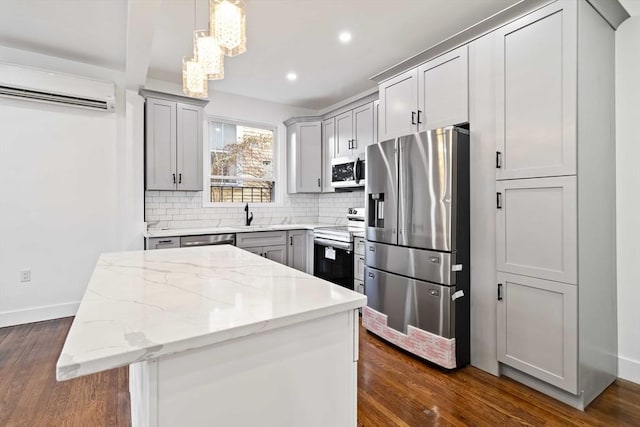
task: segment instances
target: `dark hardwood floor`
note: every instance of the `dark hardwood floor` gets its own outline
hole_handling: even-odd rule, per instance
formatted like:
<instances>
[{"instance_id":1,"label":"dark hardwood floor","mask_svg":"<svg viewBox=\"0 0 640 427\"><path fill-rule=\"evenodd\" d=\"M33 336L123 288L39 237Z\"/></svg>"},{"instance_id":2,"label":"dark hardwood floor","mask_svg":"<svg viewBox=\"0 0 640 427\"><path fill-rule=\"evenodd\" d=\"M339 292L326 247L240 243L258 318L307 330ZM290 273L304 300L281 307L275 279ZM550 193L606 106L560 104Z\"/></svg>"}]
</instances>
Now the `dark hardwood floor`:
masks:
<instances>
[{"instance_id":1,"label":"dark hardwood floor","mask_svg":"<svg viewBox=\"0 0 640 427\"><path fill-rule=\"evenodd\" d=\"M128 389L128 370L123 368L58 383L55 378L55 365L73 318L66 318L57 320L35 323L0 329L0 426L80 426L130 426L130 415Z\"/></svg>"},{"instance_id":2,"label":"dark hardwood floor","mask_svg":"<svg viewBox=\"0 0 640 427\"><path fill-rule=\"evenodd\" d=\"M621 380L617 381L584 412L580 412L506 378L497 378L472 367L447 373L422 362L388 345L361 329L358 402L358 425L367 427L382 426L503 426L507 425L554 426L640 426L640 385ZM0 426L130 426L127 370L123 368L59 383L55 379L55 364L72 320L68 318L0 329Z\"/></svg>"}]
</instances>

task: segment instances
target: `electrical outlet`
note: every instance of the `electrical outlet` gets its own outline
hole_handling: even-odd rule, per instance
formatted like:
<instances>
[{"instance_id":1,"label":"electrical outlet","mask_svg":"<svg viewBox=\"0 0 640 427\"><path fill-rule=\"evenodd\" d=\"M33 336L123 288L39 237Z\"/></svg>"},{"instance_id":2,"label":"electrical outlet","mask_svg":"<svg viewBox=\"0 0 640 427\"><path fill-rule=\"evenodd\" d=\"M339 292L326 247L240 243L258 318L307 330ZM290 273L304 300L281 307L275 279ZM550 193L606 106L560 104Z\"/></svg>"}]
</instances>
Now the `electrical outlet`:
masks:
<instances>
[{"instance_id":1,"label":"electrical outlet","mask_svg":"<svg viewBox=\"0 0 640 427\"><path fill-rule=\"evenodd\" d=\"M31 280L31 270L27 269L20 271L20 282L30 282Z\"/></svg>"}]
</instances>

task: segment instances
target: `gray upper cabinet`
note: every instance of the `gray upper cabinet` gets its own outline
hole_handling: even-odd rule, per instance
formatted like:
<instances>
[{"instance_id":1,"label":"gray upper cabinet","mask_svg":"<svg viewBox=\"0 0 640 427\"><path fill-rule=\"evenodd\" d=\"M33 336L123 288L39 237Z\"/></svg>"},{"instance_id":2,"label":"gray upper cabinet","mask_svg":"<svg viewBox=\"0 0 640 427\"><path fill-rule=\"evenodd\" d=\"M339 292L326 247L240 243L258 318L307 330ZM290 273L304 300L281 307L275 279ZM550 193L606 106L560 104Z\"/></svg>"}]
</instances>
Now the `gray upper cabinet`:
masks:
<instances>
[{"instance_id":1,"label":"gray upper cabinet","mask_svg":"<svg viewBox=\"0 0 640 427\"><path fill-rule=\"evenodd\" d=\"M498 343L498 360L546 382L574 394L578 393L577 314L577 286L564 284L523 276L519 276L506 273L498 273L499 298L497 303Z\"/></svg>"},{"instance_id":2,"label":"gray upper cabinet","mask_svg":"<svg viewBox=\"0 0 640 427\"><path fill-rule=\"evenodd\" d=\"M379 114L378 121L379 141L382 141L404 135L410 134L417 131L417 120L418 76L417 69L413 69L408 71L381 83L379 87Z\"/></svg>"},{"instance_id":3,"label":"gray upper cabinet","mask_svg":"<svg viewBox=\"0 0 640 427\"><path fill-rule=\"evenodd\" d=\"M340 157L352 155L357 155L365 151L367 146L374 143L374 112L373 101L357 108L343 113L335 117L336 135L336 152L335 157Z\"/></svg>"},{"instance_id":4,"label":"gray upper cabinet","mask_svg":"<svg viewBox=\"0 0 640 427\"><path fill-rule=\"evenodd\" d=\"M341 157L350 155L351 151L351 144L353 137L353 120L352 111L348 111L335 117L336 140L335 149L335 157Z\"/></svg>"},{"instance_id":5,"label":"gray upper cabinet","mask_svg":"<svg viewBox=\"0 0 640 427\"><path fill-rule=\"evenodd\" d=\"M336 143L335 117L322 121L322 193L331 192L336 192L331 183L332 172L331 161L335 157Z\"/></svg>"},{"instance_id":6,"label":"gray upper cabinet","mask_svg":"<svg viewBox=\"0 0 640 427\"><path fill-rule=\"evenodd\" d=\"M205 101L194 100L184 97L142 90L141 94L146 97L145 110L145 189L150 190L165 190L202 191L203 187L202 165L203 137L203 108Z\"/></svg>"},{"instance_id":7,"label":"gray upper cabinet","mask_svg":"<svg viewBox=\"0 0 640 427\"><path fill-rule=\"evenodd\" d=\"M498 205L496 221L497 231L497 270L507 272L542 278L577 285L577 197L576 176L497 181L496 186L498 194Z\"/></svg>"},{"instance_id":8,"label":"gray upper cabinet","mask_svg":"<svg viewBox=\"0 0 640 427\"><path fill-rule=\"evenodd\" d=\"M168 101L160 99L148 98L145 105L146 143L146 190L176 190L176 155L177 135L176 131L177 115L177 109L176 102Z\"/></svg>"},{"instance_id":9,"label":"gray upper cabinet","mask_svg":"<svg viewBox=\"0 0 640 427\"><path fill-rule=\"evenodd\" d=\"M423 131L468 122L468 55L467 46L463 46L418 67L418 114L416 118L419 125L419 130Z\"/></svg>"},{"instance_id":10,"label":"gray upper cabinet","mask_svg":"<svg viewBox=\"0 0 640 427\"><path fill-rule=\"evenodd\" d=\"M506 179L576 174L577 60L577 25L575 4L560 2L530 14L502 28L497 31L496 96L496 161L497 179Z\"/></svg>"},{"instance_id":11,"label":"gray upper cabinet","mask_svg":"<svg viewBox=\"0 0 640 427\"><path fill-rule=\"evenodd\" d=\"M379 87L379 96L378 139L381 141L415 132L468 122L468 57L467 46L462 46L417 67L381 83Z\"/></svg>"},{"instance_id":12,"label":"gray upper cabinet","mask_svg":"<svg viewBox=\"0 0 640 427\"><path fill-rule=\"evenodd\" d=\"M203 113L202 109L196 106L182 103L177 103L177 170L178 174L177 185L177 190L188 191L202 191L203 183L203 168L202 155L203 151L202 146L203 137L202 133Z\"/></svg>"},{"instance_id":13,"label":"gray upper cabinet","mask_svg":"<svg viewBox=\"0 0 640 427\"><path fill-rule=\"evenodd\" d=\"M285 124L287 127L288 193L319 193L322 189L322 134L322 121L315 117L311 118L296 118L288 120Z\"/></svg>"}]
</instances>

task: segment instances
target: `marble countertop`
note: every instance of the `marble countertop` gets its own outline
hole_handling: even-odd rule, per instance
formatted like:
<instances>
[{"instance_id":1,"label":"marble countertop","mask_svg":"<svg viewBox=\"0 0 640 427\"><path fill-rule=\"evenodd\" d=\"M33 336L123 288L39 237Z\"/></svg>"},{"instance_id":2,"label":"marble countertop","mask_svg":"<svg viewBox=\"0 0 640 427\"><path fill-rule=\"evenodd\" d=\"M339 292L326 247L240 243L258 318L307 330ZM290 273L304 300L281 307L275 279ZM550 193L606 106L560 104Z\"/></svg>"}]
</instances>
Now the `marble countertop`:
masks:
<instances>
[{"instance_id":1,"label":"marble countertop","mask_svg":"<svg viewBox=\"0 0 640 427\"><path fill-rule=\"evenodd\" d=\"M357 308L366 305L365 296L235 247L228 245L101 254L56 365L57 380L64 380L237 338Z\"/></svg>"},{"instance_id":2,"label":"marble countertop","mask_svg":"<svg viewBox=\"0 0 640 427\"><path fill-rule=\"evenodd\" d=\"M215 234L253 232L272 231L295 230L312 230L318 227L332 226L328 224L281 224L279 225L264 225L242 226L229 226L205 228L173 229L150 229L145 232L144 236L149 238L160 237L170 237L194 235Z\"/></svg>"}]
</instances>

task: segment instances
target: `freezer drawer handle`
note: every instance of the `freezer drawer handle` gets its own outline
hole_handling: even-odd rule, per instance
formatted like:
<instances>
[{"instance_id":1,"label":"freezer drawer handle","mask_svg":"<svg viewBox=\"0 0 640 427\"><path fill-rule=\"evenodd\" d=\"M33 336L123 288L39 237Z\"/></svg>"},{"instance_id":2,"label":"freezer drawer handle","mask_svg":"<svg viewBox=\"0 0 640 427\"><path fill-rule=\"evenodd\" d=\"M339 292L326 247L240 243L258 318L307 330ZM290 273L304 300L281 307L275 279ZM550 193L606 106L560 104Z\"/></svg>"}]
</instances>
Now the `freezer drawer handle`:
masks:
<instances>
[{"instance_id":1,"label":"freezer drawer handle","mask_svg":"<svg viewBox=\"0 0 640 427\"><path fill-rule=\"evenodd\" d=\"M499 283L497 285L497 299L498 301L502 301L503 300L502 293L502 285L503 284Z\"/></svg>"},{"instance_id":2,"label":"freezer drawer handle","mask_svg":"<svg viewBox=\"0 0 640 427\"><path fill-rule=\"evenodd\" d=\"M432 256L430 257L429 258L430 262L435 263L440 263L440 257L436 256Z\"/></svg>"}]
</instances>

